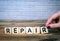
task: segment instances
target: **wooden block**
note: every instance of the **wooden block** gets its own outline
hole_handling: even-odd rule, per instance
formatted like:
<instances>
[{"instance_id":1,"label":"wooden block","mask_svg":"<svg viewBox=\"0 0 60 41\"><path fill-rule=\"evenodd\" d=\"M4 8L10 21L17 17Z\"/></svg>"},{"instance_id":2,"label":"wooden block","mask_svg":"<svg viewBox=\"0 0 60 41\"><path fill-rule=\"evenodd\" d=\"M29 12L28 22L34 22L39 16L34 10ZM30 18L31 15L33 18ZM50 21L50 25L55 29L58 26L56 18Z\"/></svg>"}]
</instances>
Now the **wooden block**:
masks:
<instances>
[{"instance_id":1,"label":"wooden block","mask_svg":"<svg viewBox=\"0 0 60 41\"><path fill-rule=\"evenodd\" d=\"M48 33L48 29L47 28L43 26L42 28L41 26L41 34L43 34Z\"/></svg>"},{"instance_id":2,"label":"wooden block","mask_svg":"<svg viewBox=\"0 0 60 41\"><path fill-rule=\"evenodd\" d=\"M11 27L5 27L5 34L11 34Z\"/></svg>"},{"instance_id":3,"label":"wooden block","mask_svg":"<svg viewBox=\"0 0 60 41\"><path fill-rule=\"evenodd\" d=\"M12 27L12 34L18 34L18 27Z\"/></svg>"},{"instance_id":4,"label":"wooden block","mask_svg":"<svg viewBox=\"0 0 60 41\"><path fill-rule=\"evenodd\" d=\"M33 34L33 27L26 27L26 34Z\"/></svg>"},{"instance_id":5,"label":"wooden block","mask_svg":"<svg viewBox=\"0 0 60 41\"><path fill-rule=\"evenodd\" d=\"M40 27L33 27L34 30L34 34L40 34Z\"/></svg>"},{"instance_id":6,"label":"wooden block","mask_svg":"<svg viewBox=\"0 0 60 41\"><path fill-rule=\"evenodd\" d=\"M27 27L19 27L19 34L25 34L26 28Z\"/></svg>"}]
</instances>

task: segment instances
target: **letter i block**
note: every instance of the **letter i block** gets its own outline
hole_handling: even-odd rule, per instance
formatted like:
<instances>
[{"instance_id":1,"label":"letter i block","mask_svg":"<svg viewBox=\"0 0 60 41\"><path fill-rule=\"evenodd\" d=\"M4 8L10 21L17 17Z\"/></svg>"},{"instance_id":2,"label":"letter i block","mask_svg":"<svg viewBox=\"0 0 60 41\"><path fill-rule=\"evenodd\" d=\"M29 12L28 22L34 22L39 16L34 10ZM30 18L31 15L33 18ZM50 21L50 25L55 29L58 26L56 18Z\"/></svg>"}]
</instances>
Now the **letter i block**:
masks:
<instances>
[{"instance_id":1,"label":"letter i block","mask_svg":"<svg viewBox=\"0 0 60 41\"><path fill-rule=\"evenodd\" d=\"M43 26L42 28L41 26L41 34L48 33L48 29L47 28Z\"/></svg>"},{"instance_id":2,"label":"letter i block","mask_svg":"<svg viewBox=\"0 0 60 41\"><path fill-rule=\"evenodd\" d=\"M19 34L25 34L26 28L27 27L19 27Z\"/></svg>"},{"instance_id":3,"label":"letter i block","mask_svg":"<svg viewBox=\"0 0 60 41\"><path fill-rule=\"evenodd\" d=\"M5 34L11 34L11 27L5 27Z\"/></svg>"},{"instance_id":4,"label":"letter i block","mask_svg":"<svg viewBox=\"0 0 60 41\"><path fill-rule=\"evenodd\" d=\"M12 34L18 34L18 27L12 27Z\"/></svg>"},{"instance_id":5,"label":"letter i block","mask_svg":"<svg viewBox=\"0 0 60 41\"><path fill-rule=\"evenodd\" d=\"M34 29L34 34L40 34L40 27L33 27Z\"/></svg>"},{"instance_id":6,"label":"letter i block","mask_svg":"<svg viewBox=\"0 0 60 41\"><path fill-rule=\"evenodd\" d=\"M33 27L26 27L26 34L33 34Z\"/></svg>"}]
</instances>

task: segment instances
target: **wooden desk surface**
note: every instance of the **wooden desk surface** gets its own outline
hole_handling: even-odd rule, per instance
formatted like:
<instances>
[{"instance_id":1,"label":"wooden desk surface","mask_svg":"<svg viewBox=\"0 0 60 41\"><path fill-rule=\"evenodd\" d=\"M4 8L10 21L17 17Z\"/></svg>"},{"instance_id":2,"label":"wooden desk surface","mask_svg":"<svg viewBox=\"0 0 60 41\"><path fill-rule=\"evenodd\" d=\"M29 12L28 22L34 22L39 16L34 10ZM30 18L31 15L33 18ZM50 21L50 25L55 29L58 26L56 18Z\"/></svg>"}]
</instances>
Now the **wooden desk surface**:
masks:
<instances>
[{"instance_id":1,"label":"wooden desk surface","mask_svg":"<svg viewBox=\"0 0 60 41\"><path fill-rule=\"evenodd\" d=\"M45 40L50 41L60 41L60 30L56 29L49 29L49 33L47 34L40 34L34 35L36 34L32 35L27 35L25 34L21 35L8 35L4 33L4 27L9 26L11 27L14 26L12 27L17 26L41 26L45 25L45 22L47 21L27 21L29 22L25 21L0 21L0 41L47 41Z\"/></svg>"}]
</instances>

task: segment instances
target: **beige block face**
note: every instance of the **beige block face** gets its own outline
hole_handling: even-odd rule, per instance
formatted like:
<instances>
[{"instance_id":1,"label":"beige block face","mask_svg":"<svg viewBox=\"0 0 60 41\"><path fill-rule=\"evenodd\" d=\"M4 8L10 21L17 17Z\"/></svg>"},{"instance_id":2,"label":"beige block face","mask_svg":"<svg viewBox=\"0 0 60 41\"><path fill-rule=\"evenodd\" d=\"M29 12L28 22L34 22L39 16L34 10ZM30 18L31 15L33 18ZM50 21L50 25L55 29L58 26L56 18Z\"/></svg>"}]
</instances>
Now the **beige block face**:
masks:
<instances>
[{"instance_id":1,"label":"beige block face","mask_svg":"<svg viewBox=\"0 0 60 41\"><path fill-rule=\"evenodd\" d=\"M12 27L12 34L18 34L18 27Z\"/></svg>"},{"instance_id":2,"label":"beige block face","mask_svg":"<svg viewBox=\"0 0 60 41\"><path fill-rule=\"evenodd\" d=\"M33 27L26 27L26 34L33 34Z\"/></svg>"},{"instance_id":3,"label":"beige block face","mask_svg":"<svg viewBox=\"0 0 60 41\"><path fill-rule=\"evenodd\" d=\"M19 34L25 34L26 28L27 27L19 27L18 30L19 30Z\"/></svg>"},{"instance_id":4,"label":"beige block face","mask_svg":"<svg viewBox=\"0 0 60 41\"><path fill-rule=\"evenodd\" d=\"M34 30L34 34L40 34L40 27L33 27Z\"/></svg>"},{"instance_id":5,"label":"beige block face","mask_svg":"<svg viewBox=\"0 0 60 41\"><path fill-rule=\"evenodd\" d=\"M41 27L41 34L43 34L48 33L48 29L45 27Z\"/></svg>"},{"instance_id":6,"label":"beige block face","mask_svg":"<svg viewBox=\"0 0 60 41\"><path fill-rule=\"evenodd\" d=\"M11 27L5 27L5 34L11 34Z\"/></svg>"}]
</instances>

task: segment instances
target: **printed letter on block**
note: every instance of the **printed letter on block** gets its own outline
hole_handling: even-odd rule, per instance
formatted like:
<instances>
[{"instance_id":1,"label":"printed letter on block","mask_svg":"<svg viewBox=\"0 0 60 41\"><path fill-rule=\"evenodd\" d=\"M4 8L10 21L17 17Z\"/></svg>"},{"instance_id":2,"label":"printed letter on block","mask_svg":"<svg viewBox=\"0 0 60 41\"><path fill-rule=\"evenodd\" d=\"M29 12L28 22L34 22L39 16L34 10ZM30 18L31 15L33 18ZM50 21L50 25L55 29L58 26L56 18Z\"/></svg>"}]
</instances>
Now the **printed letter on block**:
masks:
<instances>
[{"instance_id":1,"label":"printed letter on block","mask_svg":"<svg viewBox=\"0 0 60 41\"><path fill-rule=\"evenodd\" d=\"M48 33L48 29L47 28L43 26L42 28L41 26L41 34Z\"/></svg>"},{"instance_id":2,"label":"printed letter on block","mask_svg":"<svg viewBox=\"0 0 60 41\"><path fill-rule=\"evenodd\" d=\"M26 28L27 27L19 27L19 34L25 34Z\"/></svg>"},{"instance_id":3,"label":"printed letter on block","mask_svg":"<svg viewBox=\"0 0 60 41\"><path fill-rule=\"evenodd\" d=\"M5 34L11 34L11 27L5 27Z\"/></svg>"},{"instance_id":4,"label":"printed letter on block","mask_svg":"<svg viewBox=\"0 0 60 41\"><path fill-rule=\"evenodd\" d=\"M33 34L33 27L26 27L26 34Z\"/></svg>"},{"instance_id":5,"label":"printed letter on block","mask_svg":"<svg viewBox=\"0 0 60 41\"><path fill-rule=\"evenodd\" d=\"M18 34L18 27L12 27L12 34Z\"/></svg>"},{"instance_id":6,"label":"printed letter on block","mask_svg":"<svg viewBox=\"0 0 60 41\"><path fill-rule=\"evenodd\" d=\"M34 29L34 34L40 34L40 27L33 27Z\"/></svg>"}]
</instances>

